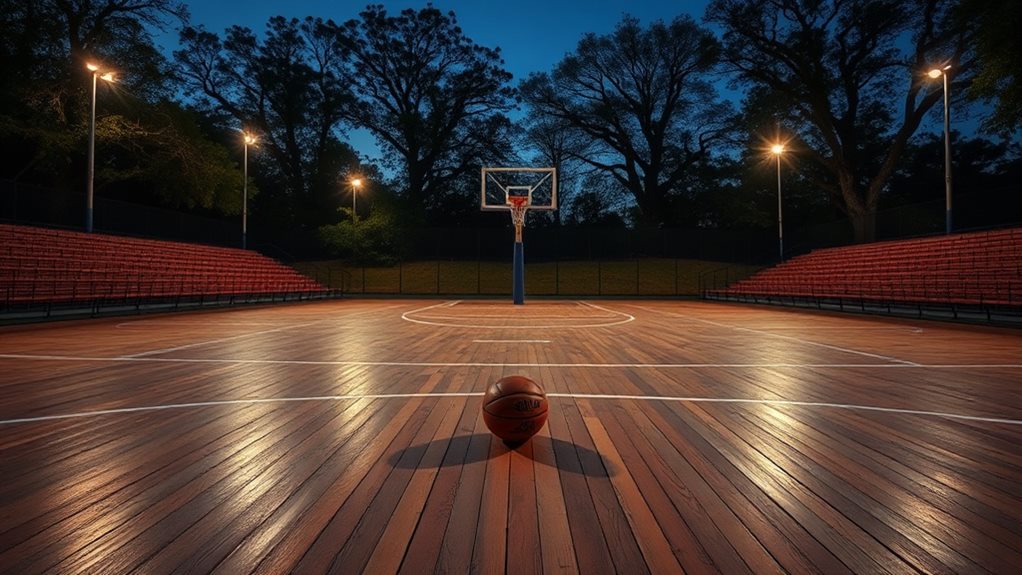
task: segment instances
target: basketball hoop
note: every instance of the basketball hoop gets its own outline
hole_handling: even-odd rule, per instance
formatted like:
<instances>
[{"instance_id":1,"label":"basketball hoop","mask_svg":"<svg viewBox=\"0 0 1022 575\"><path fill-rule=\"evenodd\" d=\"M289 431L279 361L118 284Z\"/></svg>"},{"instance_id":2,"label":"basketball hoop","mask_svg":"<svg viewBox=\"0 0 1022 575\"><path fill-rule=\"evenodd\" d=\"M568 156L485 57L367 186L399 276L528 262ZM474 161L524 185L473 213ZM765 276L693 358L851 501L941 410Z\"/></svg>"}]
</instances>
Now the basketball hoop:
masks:
<instances>
[{"instance_id":1,"label":"basketball hoop","mask_svg":"<svg viewBox=\"0 0 1022 575\"><path fill-rule=\"evenodd\" d=\"M481 210L486 211L495 211L506 210L510 212L515 229L512 276L512 299L514 304L519 305L524 304L524 248L522 235L527 210L552 211L557 210L557 169L552 167L539 168L525 167L481 167Z\"/></svg>"},{"instance_id":2,"label":"basketball hoop","mask_svg":"<svg viewBox=\"0 0 1022 575\"><path fill-rule=\"evenodd\" d=\"M529 207L529 196L508 196L507 201L512 220L515 227L515 239L516 243L522 243L522 229L524 225L525 215Z\"/></svg>"}]
</instances>

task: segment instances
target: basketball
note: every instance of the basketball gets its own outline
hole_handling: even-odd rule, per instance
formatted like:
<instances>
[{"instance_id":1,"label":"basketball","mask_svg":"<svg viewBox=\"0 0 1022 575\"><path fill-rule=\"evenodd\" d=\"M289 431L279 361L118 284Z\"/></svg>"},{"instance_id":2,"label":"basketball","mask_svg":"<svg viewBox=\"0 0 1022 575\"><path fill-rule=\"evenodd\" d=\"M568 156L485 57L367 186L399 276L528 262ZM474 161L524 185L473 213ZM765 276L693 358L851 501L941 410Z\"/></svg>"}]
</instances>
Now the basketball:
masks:
<instances>
[{"instance_id":1,"label":"basketball","mask_svg":"<svg viewBox=\"0 0 1022 575\"><path fill-rule=\"evenodd\" d=\"M482 409L484 422L489 430L511 448L517 447L524 443L540 430L547 420L548 412L548 404L545 392L537 383L523 376L511 375L500 379L488 388L484 396Z\"/></svg>"}]
</instances>

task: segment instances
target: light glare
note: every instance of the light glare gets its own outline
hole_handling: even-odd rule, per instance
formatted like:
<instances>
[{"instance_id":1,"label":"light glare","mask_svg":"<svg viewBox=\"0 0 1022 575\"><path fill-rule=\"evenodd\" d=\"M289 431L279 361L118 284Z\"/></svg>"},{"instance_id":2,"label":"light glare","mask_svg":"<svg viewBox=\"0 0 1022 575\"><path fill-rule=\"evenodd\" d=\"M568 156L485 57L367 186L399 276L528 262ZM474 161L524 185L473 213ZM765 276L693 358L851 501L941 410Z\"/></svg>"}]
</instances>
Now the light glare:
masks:
<instances>
[{"instance_id":1,"label":"light glare","mask_svg":"<svg viewBox=\"0 0 1022 575\"><path fill-rule=\"evenodd\" d=\"M943 71L935 68L936 69L932 69L928 72L928 76L935 79L940 77L943 73Z\"/></svg>"},{"instance_id":2,"label":"light glare","mask_svg":"<svg viewBox=\"0 0 1022 575\"><path fill-rule=\"evenodd\" d=\"M776 155L779 155L785 152L785 148L783 144L774 144L771 148L771 152Z\"/></svg>"}]
</instances>

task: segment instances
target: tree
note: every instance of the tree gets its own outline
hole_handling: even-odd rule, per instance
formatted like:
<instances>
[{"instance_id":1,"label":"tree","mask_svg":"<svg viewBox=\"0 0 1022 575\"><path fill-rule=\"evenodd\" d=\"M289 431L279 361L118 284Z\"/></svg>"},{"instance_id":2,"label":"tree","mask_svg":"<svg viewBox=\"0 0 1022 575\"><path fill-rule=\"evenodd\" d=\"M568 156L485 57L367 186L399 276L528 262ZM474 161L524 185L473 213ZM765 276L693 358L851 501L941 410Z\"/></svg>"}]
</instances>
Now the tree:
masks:
<instances>
[{"instance_id":1,"label":"tree","mask_svg":"<svg viewBox=\"0 0 1022 575\"><path fill-rule=\"evenodd\" d=\"M224 40L200 27L186 27L181 33L182 50L175 52L175 57L181 66L180 75L185 84L202 95L199 105L207 113L220 115L222 128L244 128L258 133L261 147L272 161L262 167L266 177L279 183L265 188L279 191L265 198L267 211L281 217L279 224L307 223L314 227L331 222L338 203L339 190L337 176L359 160L351 147L340 140L343 117L352 97L348 87L351 83L341 68L342 49L330 32L328 23L310 17L302 20L273 17L268 22L265 38L260 42L249 28L235 26L228 29Z\"/></svg>"},{"instance_id":2,"label":"tree","mask_svg":"<svg viewBox=\"0 0 1022 575\"><path fill-rule=\"evenodd\" d=\"M99 156L104 160L97 164L97 179L104 182L104 195L135 201L142 200L175 208L203 211L213 210L230 214L241 213L243 177L236 158L228 150L205 132L197 115L174 102L149 103L125 101L119 113L106 116L97 122L97 140L102 143ZM255 196L256 190L250 185L249 196Z\"/></svg>"},{"instance_id":3,"label":"tree","mask_svg":"<svg viewBox=\"0 0 1022 575\"><path fill-rule=\"evenodd\" d=\"M98 63L117 71L117 83L98 82L96 135L96 190L118 198L181 207L240 211L241 174L236 161L200 127L200 119L169 98L172 90L165 60L154 45L149 31L181 20L187 15L182 4L165 0L143 1L72 2L57 0L0 0L0 93L0 140L3 175L15 180L79 191L83 180L87 136L90 76L85 63Z\"/></svg>"},{"instance_id":4,"label":"tree","mask_svg":"<svg viewBox=\"0 0 1022 575\"><path fill-rule=\"evenodd\" d=\"M709 146L723 135L731 112L719 99L708 75L717 61L717 44L712 35L687 16L680 16L668 24L659 21L644 29L634 17L625 17L610 36L585 35L574 52L559 63L551 74L533 74L519 87L523 98L538 114L557 120L584 134L597 147L578 158L609 175L632 194L647 223L672 223L674 216L671 204L686 172L709 156Z\"/></svg>"},{"instance_id":5,"label":"tree","mask_svg":"<svg viewBox=\"0 0 1022 575\"><path fill-rule=\"evenodd\" d=\"M966 137L954 132L955 152L953 157L955 180L955 219L967 227L1022 221L1022 177L1019 145L993 141L980 137ZM943 224L943 168L944 156L943 135L937 134L922 134L908 146L902 162L891 178L889 188L884 192L889 202L901 204L939 203L939 209L929 212L937 216L935 228L939 230Z\"/></svg>"},{"instance_id":6,"label":"tree","mask_svg":"<svg viewBox=\"0 0 1022 575\"><path fill-rule=\"evenodd\" d=\"M70 156L74 156L84 133L82 128L87 120L89 73L85 66L86 62L97 61L118 69L122 89L147 102L167 95L164 79L164 60L153 44L149 30L162 27L187 16L182 4L168 0L109 0L105 2L73 2L65 0L0 0L0 67L5 71L0 76L0 128L3 134L5 163L11 166L16 179L30 169L41 168L41 173L59 181L66 179Z\"/></svg>"},{"instance_id":7,"label":"tree","mask_svg":"<svg viewBox=\"0 0 1022 575\"><path fill-rule=\"evenodd\" d=\"M1022 37L1018 34L1022 26L1022 4L1014 0L964 0L958 16L966 23L972 20L978 21L977 56L979 63L976 78L970 89L970 94L976 98L996 102L993 114L984 121L984 128L1007 135L1018 132L1022 127L1022 75L1018 68L1018 60L1022 50Z\"/></svg>"},{"instance_id":8,"label":"tree","mask_svg":"<svg viewBox=\"0 0 1022 575\"><path fill-rule=\"evenodd\" d=\"M929 109L942 98L940 82L931 82L923 73L935 65L947 65L955 89L964 87L970 76L970 30L953 19L951 0L865 0L805 2L798 0L714 0L707 9L706 20L723 27L723 62L742 84L777 94L779 115L799 132L808 159L821 167L829 177L818 182L838 208L850 217L857 242L874 239L877 201L908 142Z\"/></svg>"},{"instance_id":9,"label":"tree","mask_svg":"<svg viewBox=\"0 0 1022 575\"><path fill-rule=\"evenodd\" d=\"M567 200L562 208L565 212L565 221L570 225L586 227L624 227L624 220L621 214L622 201L626 195L616 180L604 172L598 171L593 171L583 177L581 188Z\"/></svg>"},{"instance_id":10,"label":"tree","mask_svg":"<svg viewBox=\"0 0 1022 575\"><path fill-rule=\"evenodd\" d=\"M534 114L526 118L524 128L520 134L521 147L534 153L531 165L556 168L557 172L558 196L558 205L563 207L570 204L588 167L579 158L584 158L592 147L591 143L583 134L561 120L540 115ZM561 209L552 212L552 219L558 226L562 220Z\"/></svg>"},{"instance_id":11,"label":"tree","mask_svg":"<svg viewBox=\"0 0 1022 575\"><path fill-rule=\"evenodd\" d=\"M504 115L513 106L513 91L508 85L511 75L504 69L499 50L476 45L459 28L453 12L444 14L430 5L419 10L408 9L395 16L389 15L382 5L371 5L356 18L334 28L338 42L346 48L345 58L346 74L354 88L354 105L349 109L348 118L354 125L367 129L376 136L392 165L403 171L407 198L411 204L427 209L441 205L448 194L465 195L458 188L483 165L507 154L510 141L505 135L511 124Z\"/></svg>"}]
</instances>

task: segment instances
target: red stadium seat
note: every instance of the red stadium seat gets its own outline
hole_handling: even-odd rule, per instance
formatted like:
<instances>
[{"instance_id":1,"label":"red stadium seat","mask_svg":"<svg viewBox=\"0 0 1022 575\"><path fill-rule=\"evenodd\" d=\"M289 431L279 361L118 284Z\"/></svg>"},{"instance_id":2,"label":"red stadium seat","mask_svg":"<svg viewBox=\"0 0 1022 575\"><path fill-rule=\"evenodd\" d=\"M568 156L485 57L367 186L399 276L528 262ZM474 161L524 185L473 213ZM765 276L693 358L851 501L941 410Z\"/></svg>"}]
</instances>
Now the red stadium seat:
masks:
<instances>
[{"instance_id":1,"label":"red stadium seat","mask_svg":"<svg viewBox=\"0 0 1022 575\"><path fill-rule=\"evenodd\" d=\"M81 302L111 300L166 299L189 297L245 295L300 295L328 292L327 288L281 263L253 251L165 241L114 236L4 224L0 226L0 304Z\"/></svg>"},{"instance_id":2,"label":"red stadium seat","mask_svg":"<svg viewBox=\"0 0 1022 575\"><path fill-rule=\"evenodd\" d=\"M723 290L709 292L710 297L746 296L873 300L887 302L931 303L1022 306L1022 228L877 243L819 250L789 260L736 283Z\"/></svg>"}]
</instances>

